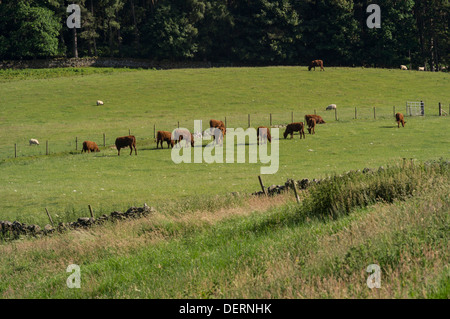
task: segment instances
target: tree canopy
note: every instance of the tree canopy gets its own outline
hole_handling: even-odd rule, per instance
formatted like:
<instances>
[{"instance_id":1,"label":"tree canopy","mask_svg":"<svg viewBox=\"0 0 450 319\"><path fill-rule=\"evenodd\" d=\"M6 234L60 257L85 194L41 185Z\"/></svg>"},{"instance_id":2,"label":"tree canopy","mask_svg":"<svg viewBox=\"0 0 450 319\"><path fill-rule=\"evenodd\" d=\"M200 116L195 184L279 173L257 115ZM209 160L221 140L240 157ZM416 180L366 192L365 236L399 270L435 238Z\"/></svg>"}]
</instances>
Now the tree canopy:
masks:
<instances>
[{"instance_id":1,"label":"tree canopy","mask_svg":"<svg viewBox=\"0 0 450 319\"><path fill-rule=\"evenodd\" d=\"M0 59L86 56L127 57L177 61L194 60L255 65L294 64L306 64L313 59L323 59L327 65L361 65L381 67L396 67L400 64L419 66L435 69L450 63L449 0L377 0L381 10L381 28L370 29L366 24L368 0L252 0L245 1L225 0L83 0L73 2L81 6L81 29L71 30L65 25L68 14L65 8L74 1L54 0L0 0Z\"/></svg>"}]
</instances>

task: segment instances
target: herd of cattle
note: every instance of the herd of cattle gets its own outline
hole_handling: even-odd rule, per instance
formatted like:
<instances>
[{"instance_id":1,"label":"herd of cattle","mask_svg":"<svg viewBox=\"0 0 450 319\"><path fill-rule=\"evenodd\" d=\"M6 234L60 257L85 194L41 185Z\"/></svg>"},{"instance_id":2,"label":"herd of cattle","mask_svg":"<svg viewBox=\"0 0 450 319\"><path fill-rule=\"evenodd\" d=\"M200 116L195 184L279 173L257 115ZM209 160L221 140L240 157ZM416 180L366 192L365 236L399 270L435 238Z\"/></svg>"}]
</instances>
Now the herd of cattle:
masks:
<instances>
[{"instance_id":1,"label":"herd of cattle","mask_svg":"<svg viewBox=\"0 0 450 319\"><path fill-rule=\"evenodd\" d=\"M194 139L202 136L200 132L193 134L189 131L185 129L176 129L172 138L172 132L166 131L158 131L156 136L157 146L157 150L160 145L163 149L163 143L167 142L167 148L174 147L180 144L183 139L186 143L186 146L194 147ZM115 143L115 147L118 151L119 157L121 148L130 148L130 156L134 150L137 156L136 139L134 135L116 137ZM305 138L305 127L303 122L295 122L287 125L283 135L285 140L289 134L292 140L294 132L299 132L300 139ZM321 116L313 114L304 115L307 128L309 134L315 134L315 129L317 124L324 124L326 123ZM209 123L211 129L217 129L221 132L217 136L218 140L214 142L222 144L223 138L226 134L226 128L223 121L211 119ZM265 126L259 126L257 129L257 139L258 143L271 143L271 139L270 128ZM100 152L98 145L92 141L83 141L82 152ZM398 127L404 127L406 122L402 113L396 113L395 117ZM29 145L39 145L38 139L29 139ZM325 110L335 109L336 105L331 103ZM214 140L216 136L212 134Z\"/></svg>"},{"instance_id":2,"label":"herd of cattle","mask_svg":"<svg viewBox=\"0 0 450 319\"><path fill-rule=\"evenodd\" d=\"M183 139L186 143L186 146L194 146L194 135L186 129L176 129L172 138L172 133L168 131L158 131L156 136L157 146L157 150L160 145L163 149L163 143L167 142L167 148L177 146ZM135 155L137 155L136 142L135 136L130 135L116 138L115 143L115 147L118 151L119 157L121 148L130 148L130 156L135 149ZM289 134L292 139L295 132L299 132L300 139L305 138L304 126L304 122L295 122L287 125L283 135L285 140ZM315 130L316 124L322 124L326 123L320 115L305 115L305 121L309 134L315 134ZM210 119L210 129L216 129L221 130L216 142L221 144L226 133L226 129L225 125L221 120ZM257 141L264 143L271 142L271 138L270 129L264 125L257 128ZM82 152L100 152L98 145L92 141L84 141L83 144ZM322 60L314 60L310 62L308 69L310 71L312 68L319 67L324 71ZM397 113L395 118L399 127L401 123L403 128L406 122L401 113ZM34 139L29 140L30 145L39 145L38 140ZM330 104L325 110L331 110L336 109L336 104ZM105 104L103 101L97 100L97 106ZM401 69L407 69L406 66L401 65ZM216 135L212 135L215 141Z\"/></svg>"}]
</instances>

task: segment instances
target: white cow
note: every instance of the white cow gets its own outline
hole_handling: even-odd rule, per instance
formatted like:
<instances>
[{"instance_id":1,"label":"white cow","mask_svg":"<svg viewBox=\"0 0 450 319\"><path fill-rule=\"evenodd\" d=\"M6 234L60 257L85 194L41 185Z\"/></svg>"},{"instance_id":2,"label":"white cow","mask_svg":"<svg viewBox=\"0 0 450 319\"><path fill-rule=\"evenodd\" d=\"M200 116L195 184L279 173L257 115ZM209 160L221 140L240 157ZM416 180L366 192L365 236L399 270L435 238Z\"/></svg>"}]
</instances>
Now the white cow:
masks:
<instances>
[{"instance_id":1,"label":"white cow","mask_svg":"<svg viewBox=\"0 0 450 319\"><path fill-rule=\"evenodd\" d=\"M97 106L102 105L104 105L104 102L100 100L97 100Z\"/></svg>"},{"instance_id":2,"label":"white cow","mask_svg":"<svg viewBox=\"0 0 450 319\"><path fill-rule=\"evenodd\" d=\"M30 146L33 145L40 145L38 140L36 139L30 139L29 142Z\"/></svg>"},{"instance_id":3,"label":"white cow","mask_svg":"<svg viewBox=\"0 0 450 319\"><path fill-rule=\"evenodd\" d=\"M408 69L405 65L401 65L401 70L408 70Z\"/></svg>"},{"instance_id":4,"label":"white cow","mask_svg":"<svg viewBox=\"0 0 450 319\"><path fill-rule=\"evenodd\" d=\"M333 110L337 108L336 104L331 104L327 106L326 110Z\"/></svg>"}]
</instances>

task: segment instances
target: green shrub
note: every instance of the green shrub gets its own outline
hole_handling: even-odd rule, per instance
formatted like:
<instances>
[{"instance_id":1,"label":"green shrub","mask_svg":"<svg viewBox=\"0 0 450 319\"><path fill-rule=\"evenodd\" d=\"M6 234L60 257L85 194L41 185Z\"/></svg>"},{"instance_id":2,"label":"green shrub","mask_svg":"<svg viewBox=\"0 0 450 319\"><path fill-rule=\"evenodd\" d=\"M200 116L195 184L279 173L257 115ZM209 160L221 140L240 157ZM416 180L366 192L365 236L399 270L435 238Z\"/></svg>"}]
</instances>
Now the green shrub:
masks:
<instances>
[{"instance_id":1,"label":"green shrub","mask_svg":"<svg viewBox=\"0 0 450 319\"><path fill-rule=\"evenodd\" d=\"M449 162L442 160L438 162L430 162L423 164L397 165L386 168L380 167L377 171L359 172L349 172L342 176L331 176L321 181L310 189L310 196L306 198L303 204L302 211L313 216L330 216L335 218L342 214L348 214L352 209L357 208L366 207L380 201L391 203L395 200L404 200L423 190L432 184L434 179L444 175L449 176Z\"/></svg>"}]
</instances>

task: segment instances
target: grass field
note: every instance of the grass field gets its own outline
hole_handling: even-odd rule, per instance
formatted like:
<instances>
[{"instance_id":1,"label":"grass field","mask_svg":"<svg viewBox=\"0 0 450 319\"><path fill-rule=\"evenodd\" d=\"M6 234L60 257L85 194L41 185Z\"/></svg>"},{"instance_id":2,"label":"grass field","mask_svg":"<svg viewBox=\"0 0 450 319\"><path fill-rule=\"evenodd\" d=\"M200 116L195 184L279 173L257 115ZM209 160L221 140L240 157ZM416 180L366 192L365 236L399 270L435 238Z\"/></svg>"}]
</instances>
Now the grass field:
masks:
<instances>
[{"instance_id":1,"label":"grass field","mask_svg":"<svg viewBox=\"0 0 450 319\"><path fill-rule=\"evenodd\" d=\"M449 117L437 117L437 102L442 102L444 106L449 102L450 75L442 73L426 73L354 68L329 68L324 72L308 72L302 67L267 67L156 71L152 70L136 70L86 69L63 71L52 70L29 72L27 80L21 73L4 75L0 89L0 175L1 218L46 224L45 206L64 220L87 214L87 205L91 204L98 214L145 203L161 209L174 201L194 200L199 197L219 195L235 191L250 193L259 189L258 177L262 164L172 164L169 150L155 150L153 124L159 130L171 130L178 125L192 129L194 119L202 119L205 130L210 118L226 119L229 127L247 127L250 113L252 127L268 123L272 112L272 124L288 124L294 111L294 120L303 121L303 115L317 111L328 123L317 128L318 133L305 139L280 140L280 166L277 174L262 176L266 185L283 183L287 178L319 178L332 173L383 165L405 158L425 159L448 158L450 154ZM393 106L403 111L406 100L423 100L426 104L426 117L407 118L407 128L397 129L393 116ZM116 156L116 151L109 148L117 136L127 135L129 130L137 137L139 156ZM103 132L106 136L106 147L99 153L82 155L75 151L75 138L78 138L78 151L83 140L92 140L103 146ZM339 121L335 121L335 113L323 111L329 103L337 103ZM38 138L42 145L29 147L29 138ZM45 140L49 141L50 156L46 156ZM100 108L94 105L98 98L106 104ZM18 149L18 158L14 159L14 143ZM358 107L358 119L354 119L354 107ZM373 119L373 107L376 107L377 119Z\"/></svg>"},{"instance_id":2,"label":"grass field","mask_svg":"<svg viewBox=\"0 0 450 319\"><path fill-rule=\"evenodd\" d=\"M325 72L308 72L306 67L268 67L264 68L229 68L164 70L77 69L2 71L0 77L0 219L46 225L48 221L44 209L48 208L57 223L89 215L88 204L92 205L96 215L146 204L156 207L157 213L149 218L36 239L0 243L0 296L7 298L79 297L84 298L349 298L449 298L448 237L449 186L448 167L439 172L426 170L424 161L450 158L450 117L437 117L439 101L447 113L450 100L450 75L441 73L355 68L327 68ZM193 129L193 120L202 120L206 130L210 118L226 120L228 127L248 127L248 113L253 127L269 124L271 113L273 124L287 124L315 111L328 123L316 127L316 135L284 140L280 129L280 162L277 174L261 176L265 185L282 184L289 178L321 178L363 168L393 167L412 157L419 165L403 175L388 175L372 181L356 179L349 190L341 189L335 194L358 200L358 192L372 184L375 197L387 190L401 189L399 197L356 206L333 219L321 219L322 213L307 217L315 192L307 193L300 207L294 203L292 193L269 199L229 195L233 192L248 194L259 190L260 163L254 164L173 164L170 150L155 150L154 130L172 130L178 126ZM425 101L425 117L407 117L406 128L397 128L392 108L404 113L405 101ZM365 286L366 268L369 263L381 263L386 275L382 290L372 291ZM129 131L137 137L138 157L123 149L120 156L110 147L117 136L127 135ZM67 264L82 264L84 280L82 290L69 290L65 285ZM101 153L80 154L81 142L90 139L101 145ZM326 112L325 107L332 102L338 105L337 121L334 112ZM336 190L331 187L317 196L322 199ZM28 146L29 138L37 138L42 145ZM404 188L401 181L409 178L413 181ZM105 106L96 106L96 100L104 100ZM45 155L47 139L51 155ZM14 143L19 156L14 158ZM103 148L103 133L107 143Z\"/></svg>"}]
</instances>

